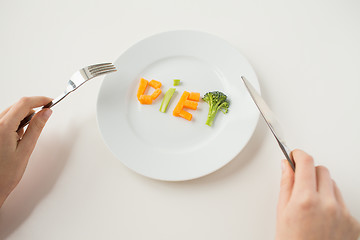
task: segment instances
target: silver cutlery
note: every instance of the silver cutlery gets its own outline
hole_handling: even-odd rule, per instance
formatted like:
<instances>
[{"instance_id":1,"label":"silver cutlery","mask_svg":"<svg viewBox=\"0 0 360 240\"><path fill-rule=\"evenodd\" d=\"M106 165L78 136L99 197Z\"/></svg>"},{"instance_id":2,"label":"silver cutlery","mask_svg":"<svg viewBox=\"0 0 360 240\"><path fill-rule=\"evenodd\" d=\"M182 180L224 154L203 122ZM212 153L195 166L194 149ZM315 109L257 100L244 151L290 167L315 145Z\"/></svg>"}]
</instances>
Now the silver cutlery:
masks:
<instances>
[{"instance_id":1,"label":"silver cutlery","mask_svg":"<svg viewBox=\"0 0 360 240\"><path fill-rule=\"evenodd\" d=\"M91 79L99 76L105 74L111 73L116 71L116 67L111 63L100 63L102 64L97 64L88 66L81 69L77 71L73 74L68 82L65 90L64 93L59 96L41 108L41 109L46 108L50 108L57 104L58 103L68 95L77 89L86 82ZM30 114L21 121L18 130L26 126L30 121L35 114L41 110L38 110Z\"/></svg>"},{"instance_id":2,"label":"silver cutlery","mask_svg":"<svg viewBox=\"0 0 360 240\"><path fill-rule=\"evenodd\" d=\"M245 85L253 100L270 129L277 141L282 151L289 163L292 169L295 171L295 163L292 157L291 151L288 148L282 135L280 130L280 126L275 116L268 106L264 100L256 90L247 79L243 76L241 76L242 79Z\"/></svg>"}]
</instances>

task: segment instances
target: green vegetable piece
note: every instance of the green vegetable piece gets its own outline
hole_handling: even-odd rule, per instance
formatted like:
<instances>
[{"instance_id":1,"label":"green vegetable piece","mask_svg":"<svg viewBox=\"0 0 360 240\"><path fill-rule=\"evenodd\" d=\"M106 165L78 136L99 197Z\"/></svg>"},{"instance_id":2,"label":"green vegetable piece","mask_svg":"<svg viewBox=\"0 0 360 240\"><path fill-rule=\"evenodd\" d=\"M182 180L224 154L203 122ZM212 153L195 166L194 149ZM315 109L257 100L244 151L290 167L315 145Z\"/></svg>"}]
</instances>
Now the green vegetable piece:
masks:
<instances>
[{"instance_id":1,"label":"green vegetable piece","mask_svg":"<svg viewBox=\"0 0 360 240\"><path fill-rule=\"evenodd\" d=\"M176 79L172 80L174 81L173 85L176 86L180 85L180 79Z\"/></svg>"},{"instance_id":2,"label":"green vegetable piece","mask_svg":"<svg viewBox=\"0 0 360 240\"><path fill-rule=\"evenodd\" d=\"M206 123L208 126L212 126L214 120L216 115L219 110L226 114L230 105L230 103L225 94L221 92L217 91L212 91L214 92L210 92L206 93L202 99L209 104L209 110L207 119Z\"/></svg>"},{"instance_id":3,"label":"green vegetable piece","mask_svg":"<svg viewBox=\"0 0 360 240\"><path fill-rule=\"evenodd\" d=\"M160 108L160 112L165 113L169 103L176 89L174 88L169 88L169 89L165 94L162 101Z\"/></svg>"}]
</instances>

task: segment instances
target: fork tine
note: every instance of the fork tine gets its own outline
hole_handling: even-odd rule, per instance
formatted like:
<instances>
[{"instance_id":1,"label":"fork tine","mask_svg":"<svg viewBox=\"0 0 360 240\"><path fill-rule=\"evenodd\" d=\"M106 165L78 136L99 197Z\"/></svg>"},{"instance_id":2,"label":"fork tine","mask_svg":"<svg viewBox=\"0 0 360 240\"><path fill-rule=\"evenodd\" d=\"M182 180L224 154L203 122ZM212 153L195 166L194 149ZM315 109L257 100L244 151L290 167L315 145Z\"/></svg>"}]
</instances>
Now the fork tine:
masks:
<instances>
[{"instance_id":1,"label":"fork tine","mask_svg":"<svg viewBox=\"0 0 360 240\"><path fill-rule=\"evenodd\" d=\"M114 69L108 70L100 71L92 75L95 77L99 76L100 75L109 73L118 71L116 69L115 67Z\"/></svg>"},{"instance_id":2,"label":"fork tine","mask_svg":"<svg viewBox=\"0 0 360 240\"><path fill-rule=\"evenodd\" d=\"M95 68L100 67L106 66L113 65L112 63L103 63L99 64L96 64L88 66L87 69L90 70Z\"/></svg>"},{"instance_id":3,"label":"fork tine","mask_svg":"<svg viewBox=\"0 0 360 240\"><path fill-rule=\"evenodd\" d=\"M111 70L116 69L115 66L111 65L109 66L99 67L89 70L91 74L96 74L98 72L107 70Z\"/></svg>"}]
</instances>

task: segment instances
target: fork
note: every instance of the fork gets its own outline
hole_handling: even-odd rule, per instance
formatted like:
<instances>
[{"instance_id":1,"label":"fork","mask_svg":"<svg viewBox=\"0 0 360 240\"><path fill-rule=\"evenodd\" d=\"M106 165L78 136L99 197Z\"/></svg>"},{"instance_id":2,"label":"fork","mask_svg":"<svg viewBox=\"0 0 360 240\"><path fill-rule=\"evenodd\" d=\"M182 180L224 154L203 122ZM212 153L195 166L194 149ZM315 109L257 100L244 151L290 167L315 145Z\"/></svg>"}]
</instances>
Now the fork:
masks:
<instances>
[{"instance_id":1,"label":"fork","mask_svg":"<svg viewBox=\"0 0 360 240\"><path fill-rule=\"evenodd\" d=\"M65 90L63 94L59 96L44 106L39 110L32 113L27 116L21 121L19 126L18 129L19 130L28 125L33 116L42 109L47 108L51 108L58 103L68 95L72 92L79 88L82 85L89 80L98 76L116 71L116 67L111 63L100 63L102 64L97 64L88 66L81 69L74 73L68 82Z\"/></svg>"}]
</instances>

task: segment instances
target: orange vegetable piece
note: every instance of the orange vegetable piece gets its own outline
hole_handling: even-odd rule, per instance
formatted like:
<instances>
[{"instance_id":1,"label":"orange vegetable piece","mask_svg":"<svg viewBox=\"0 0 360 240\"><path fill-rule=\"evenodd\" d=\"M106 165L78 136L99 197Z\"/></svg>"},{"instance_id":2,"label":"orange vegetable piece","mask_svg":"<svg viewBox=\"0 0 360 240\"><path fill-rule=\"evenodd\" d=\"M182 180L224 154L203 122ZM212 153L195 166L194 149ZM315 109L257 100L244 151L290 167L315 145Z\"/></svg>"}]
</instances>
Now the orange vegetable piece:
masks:
<instances>
[{"instance_id":1,"label":"orange vegetable piece","mask_svg":"<svg viewBox=\"0 0 360 240\"><path fill-rule=\"evenodd\" d=\"M152 104L153 99L152 98L150 95L141 95L139 99L140 103L143 104Z\"/></svg>"},{"instance_id":2,"label":"orange vegetable piece","mask_svg":"<svg viewBox=\"0 0 360 240\"><path fill-rule=\"evenodd\" d=\"M152 100L155 100L161 93L161 89L159 88L157 88L151 95Z\"/></svg>"},{"instance_id":3,"label":"orange vegetable piece","mask_svg":"<svg viewBox=\"0 0 360 240\"><path fill-rule=\"evenodd\" d=\"M175 116L179 116L179 115L183 108L184 103L187 99L190 94L189 92L185 91L184 92L181 97L178 103L173 111L173 115Z\"/></svg>"},{"instance_id":4,"label":"orange vegetable piece","mask_svg":"<svg viewBox=\"0 0 360 240\"><path fill-rule=\"evenodd\" d=\"M143 78L141 78L140 81L138 88L137 95L137 97L140 103L143 104L152 104L152 101L156 99L161 93L161 89L160 88L162 84L161 83L161 82L154 80L149 81ZM146 95L144 94L146 90L148 85L154 88L156 90L150 95Z\"/></svg>"},{"instance_id":5,"label":"orange vegetable piece","mask_svg":"<svg viewBox=\"0 0 360 240\"><path fill-rule=\"evenodd\" d=\"M196 110L198 105L198 102L193 100L190 100L190 97L191 93L184 91L184 92L181 97L173 112L173 115L176 116L181 117L189 121L191 121L192 117L192 114L184 110L183 108L187 108L191 109ZM200 94L196 93L194 94L193 92L193 99L200 99Z\"/></svg>"},{"instance_id":6,"label":"orange vegetable piece","mask_svg":"<svg viewBox=\"0 0 360 240\"><path fill-rule=\"evenodd\" d=\"M189 100L185 100L183 107L195 110L197 109L198 103L194 101ZM190 100L190 97L189 98Z\"/></svg>"},{"instance_id":7,"label":"orange vegetable piece","mask_svg":"<svg viewBox=\"0 0 360 240\"><path fill-rule=\"evenodd\" d=\"M191 121L192 117L192 114L186 111L182 110L181 110L179 114L179 116L184 118L185 119L189 121Z\"/></svg>"},{"instance_id":8,"label":"orange vegetable piece","mask_svg":"<svg viewBox=\"0 0 360 240\"><path fill-rule=\"evenodd\" d=\"M192 92L191 92L188 99L194 101L199 102L200 98L200 93Z\"/></svg>"},{"instance_id":9,"label":"orange vegetable piece","mask_svg":"<svg viewBox=\"0 0 360 240\"><path fill-rule=\"evenodd\" d=\"M148 81L146 79L142 78L141 77L137 93L137 97L140 102L140 96L144 94L148 84Z\"/></svg>"},{"instance_id":10,"label":"orange vegetable piece","mask_svg":"<svg viewBox=\"0 0 360 240\"><path fill-rule=\"evenodd\" d=\"M161 83L161 82L155 80L151 80L149 83L149 86L154 87L152 88L156 89L160 88L162 84Z\"/></svg>"}]
</instances>

